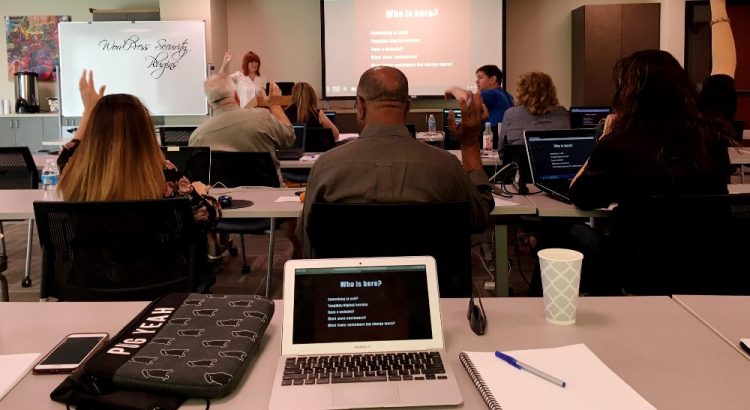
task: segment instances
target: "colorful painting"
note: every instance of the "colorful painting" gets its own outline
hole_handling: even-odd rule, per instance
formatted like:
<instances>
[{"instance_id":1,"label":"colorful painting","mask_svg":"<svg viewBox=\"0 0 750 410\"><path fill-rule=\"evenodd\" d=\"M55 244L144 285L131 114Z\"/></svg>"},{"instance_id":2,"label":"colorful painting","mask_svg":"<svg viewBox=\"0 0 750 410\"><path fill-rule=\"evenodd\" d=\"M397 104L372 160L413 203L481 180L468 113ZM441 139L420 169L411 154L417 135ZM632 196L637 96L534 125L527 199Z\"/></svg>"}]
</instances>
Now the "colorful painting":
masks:
<instances>
[{"instance_id":1,"label":"colorful painting","mask_svg":"<svg viewBox=\"0 0 750 410\"><path fill-rule=\"evenodd\" d=\"M12 79L15 72L24 71L38 72L40 81L49 81L54 80L53 69L59 62L58 33L58 23L71 21L69 16L7 16L5 25L8 61L8 78Z\"/></svg>"}]
</instances>

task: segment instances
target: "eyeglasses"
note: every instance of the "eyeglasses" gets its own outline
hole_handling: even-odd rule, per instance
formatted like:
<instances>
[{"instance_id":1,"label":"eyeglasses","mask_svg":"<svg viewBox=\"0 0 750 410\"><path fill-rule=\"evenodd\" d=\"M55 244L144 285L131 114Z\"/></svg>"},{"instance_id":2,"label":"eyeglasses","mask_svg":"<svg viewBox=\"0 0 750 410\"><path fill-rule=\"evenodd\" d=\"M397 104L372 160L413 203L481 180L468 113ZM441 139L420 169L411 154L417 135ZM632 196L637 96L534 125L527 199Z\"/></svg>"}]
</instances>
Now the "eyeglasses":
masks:
<instances>
[{"instance_id":1,"label":"eyeglasses","mask_svg":"<svg viewBox=\"0 0 750 410\"><path fill-rule=\"evenodd\" d=\"M480 336L485 333L487 321L486 316L481 299L478 294L477 297L479 302L479 306L474 303L473 292L469 302L467 315L467 319L469 320L470 327L475 334Z\"/></svg>"}]
</instances>

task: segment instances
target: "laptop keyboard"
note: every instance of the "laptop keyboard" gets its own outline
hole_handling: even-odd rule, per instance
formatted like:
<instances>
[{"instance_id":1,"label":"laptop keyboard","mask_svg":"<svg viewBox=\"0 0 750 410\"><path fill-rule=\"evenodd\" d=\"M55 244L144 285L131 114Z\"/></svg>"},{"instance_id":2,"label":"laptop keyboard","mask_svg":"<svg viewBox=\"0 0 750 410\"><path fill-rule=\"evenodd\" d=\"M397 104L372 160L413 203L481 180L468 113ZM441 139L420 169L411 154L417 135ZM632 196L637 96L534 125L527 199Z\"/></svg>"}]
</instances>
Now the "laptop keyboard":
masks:
<instances>
[{"instance_id":1,"label":"laptop keyboard","mask_svg":"<svg viewBox=\"0 0 750 410\"><path fill-rule=\"evenodd\" d=\"M291 357L286 359L284 373L282 379L282 386L292 386L310 384L346 383L363 382L402 381L418 381L447 379L446 371L439 352L408 352L404 353L395 353L319 356L307 356Z\"/></svg>"}]
</instances>

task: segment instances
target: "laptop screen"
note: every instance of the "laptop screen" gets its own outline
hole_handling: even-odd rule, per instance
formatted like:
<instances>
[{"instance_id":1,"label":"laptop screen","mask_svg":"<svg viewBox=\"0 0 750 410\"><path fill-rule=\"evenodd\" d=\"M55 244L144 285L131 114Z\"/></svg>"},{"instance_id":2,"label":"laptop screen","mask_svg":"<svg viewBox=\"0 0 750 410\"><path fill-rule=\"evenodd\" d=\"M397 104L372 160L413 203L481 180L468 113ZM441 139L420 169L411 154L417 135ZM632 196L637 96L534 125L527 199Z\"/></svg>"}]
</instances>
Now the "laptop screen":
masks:
<instances>
[{"instance_id":1,"label":"laptop screen","mask_svg":"<svg viewBox=\"0 0 750 410\"><path fill-rule=\"evenodd\" d=\"M292 148L298 149L302 149L304 146L305 128L306 128L305 124L292 124L295 135L295 140Z\"/></svg>"},{"instance_id":2,"label":"laptop screen","mask_svg":"<svg viewBox=\"0 0 750 410\"><path fill-rule=\"evenodd\" d=\"M527 131L525 134L528 154L533 176L535 183L554 180L569 180L573 178L589 157L594 147L596 138L593 130L573 130L561 131Z\"/></svg>"},{"instance_id":3,"label":"laptop screen","mask_svg":"<svg viewBox=\"0 0 750 410\"><path fill-rule=\"evenodd\" d=\"M425 265L402 265L398 266L369 266L314 268L295 268L294 301L294 313L292 331L292 343L297 344L431 339L433 334L427 278Z\"/></svg>"},{"instance_id":4,"label":"laptop screen","mask_svg":"<svg viewBox=\"0 0 750 410\"><path fill-rule=\"evenodd\" d=\"M607 116L611 111L609 107L570 107L570 120L571 128L577 129L578 128L595 128L601 120Z\"/></svg>"}]
</instances>

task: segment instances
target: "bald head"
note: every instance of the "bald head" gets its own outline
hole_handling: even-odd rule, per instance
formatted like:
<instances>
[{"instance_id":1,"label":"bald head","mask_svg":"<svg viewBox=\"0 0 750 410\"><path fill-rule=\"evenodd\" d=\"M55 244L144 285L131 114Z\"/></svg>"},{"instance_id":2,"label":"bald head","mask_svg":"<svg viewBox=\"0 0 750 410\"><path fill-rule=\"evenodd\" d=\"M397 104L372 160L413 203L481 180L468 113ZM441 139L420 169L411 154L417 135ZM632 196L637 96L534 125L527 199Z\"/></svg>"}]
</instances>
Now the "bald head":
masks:
<instances>
[{"instance_id":1,"label":"bald head","mask_svg":"<svg viewBox=\"0 0 750 410\"><path fill-rule=\"evenodd\" d=\"M409 108L408 81L405 75L396 68L384 66L372 67L364 72L360 78L357 90L358 98L362 99L364 104L360 120L366 123L376 122L385 123L403 123Z\"/></svg>"},{"instance_id":2,"label":"bald head","mask_svg":"<svg viewBox=\"0 0 750 410\"><path fill-rule=\"evenodd\" d=\"M204 89L207 99L212 106L219 104L222 100L235 97L235 88L231 77L225 74L212 74L204 83Z\"/></svg>"}]
</instances>

